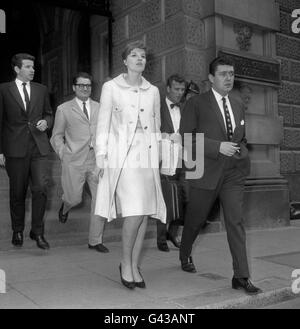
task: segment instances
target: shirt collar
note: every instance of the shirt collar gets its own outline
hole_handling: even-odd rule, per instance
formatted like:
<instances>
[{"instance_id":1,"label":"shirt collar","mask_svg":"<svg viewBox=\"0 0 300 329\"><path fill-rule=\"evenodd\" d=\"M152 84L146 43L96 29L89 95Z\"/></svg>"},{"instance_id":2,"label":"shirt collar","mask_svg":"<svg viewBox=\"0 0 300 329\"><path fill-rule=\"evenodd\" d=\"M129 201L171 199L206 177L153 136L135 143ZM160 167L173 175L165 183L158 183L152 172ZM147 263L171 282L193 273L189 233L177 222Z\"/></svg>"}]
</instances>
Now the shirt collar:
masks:
<instances>
[{"instance_id":1,"label":"shirt collar","mask_svg":"<svg viewBox=\"0 0 300 329\"><path fill-rule=\"evenodd\" d=\"M166 98L166 102L168 106L169 110L171 108L171 104L175 104L175 103L171 101L167 96ZM177 107L179 107L178 105Z\"/></svg>"},{"instance_id":2,"label":"shirt collar","mask_svg":"<svg viewBox=\"0 0 300 329\"><path fill-rule=\"evenodd\" d=\"M17 78L16 77L15 81L17 85L22 86L22 85L24 82ZM26 82L26 85L29 86L30 86L30 81Z\"/></svg>"},{"instance_id":3,"label":"shirt collar","mask_svg":"<svg viewBox=\"0 0 300 329\"><path fill-rule=\"evenodd\" d=\"M80 106L83 106L83 102L85 101L80 100L78 97L75 97L77 102ZM85 102L85 103L87 107L89 105L90 99L89 97Z\"/></svg>"},{"instance_id":4,"label":"shirt collar","mask_svg":"<svg viewBox=\"0 0 300 329\"><path fill-rule=\"evenodd\" d=\"M225 96L222 96L221 94L216 91L212 88L211 89L215 97L218 101L222 101L222 98L224 97L226 100L227 102L228 98L228 94Z\"/></svg>"}]
</instances>

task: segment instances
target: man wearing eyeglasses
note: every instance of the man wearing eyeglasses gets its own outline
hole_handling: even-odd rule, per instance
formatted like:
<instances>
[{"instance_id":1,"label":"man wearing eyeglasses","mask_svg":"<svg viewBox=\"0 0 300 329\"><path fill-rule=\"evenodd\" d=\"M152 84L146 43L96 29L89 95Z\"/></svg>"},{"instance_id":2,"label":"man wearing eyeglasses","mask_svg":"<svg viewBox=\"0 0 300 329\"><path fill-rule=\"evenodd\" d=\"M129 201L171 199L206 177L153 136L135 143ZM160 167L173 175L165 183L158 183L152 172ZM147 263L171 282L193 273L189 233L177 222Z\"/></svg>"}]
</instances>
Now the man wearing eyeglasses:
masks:
<instances>
[{"instance_id":1,"label":"man wearing eyeglasses","mask_svg":"<svg viewBox=\"0 0 300 329\"><path fill-rule=\"evenodd\" d=\"M91 198L91 209L88 248L105 253L109 251L103 244L103 234L105 223L105 219L94 214L96 196L98 181L98 170L96 164L94 146L97 120L99 107L99 103L94 101L90 98L92 87L92 78L88 73L80 72L74 77L72 86L75 96L73 99L62 104L57 109L52 136L50 142L62 163L62 175L61 180L63 192L62 200L62 204L59 210L59 222L66 223L70 209L82 202L82 193L86 182L89 187Z\"/></svg>"}]
</instances>

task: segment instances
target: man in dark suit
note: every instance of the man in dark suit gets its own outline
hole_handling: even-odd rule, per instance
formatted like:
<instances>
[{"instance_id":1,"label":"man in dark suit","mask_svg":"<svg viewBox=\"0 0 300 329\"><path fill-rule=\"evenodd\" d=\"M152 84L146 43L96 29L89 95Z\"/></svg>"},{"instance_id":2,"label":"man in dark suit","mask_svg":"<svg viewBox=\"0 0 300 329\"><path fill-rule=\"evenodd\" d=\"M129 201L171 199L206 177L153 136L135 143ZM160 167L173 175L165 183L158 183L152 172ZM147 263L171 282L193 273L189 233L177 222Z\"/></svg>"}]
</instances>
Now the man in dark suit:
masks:
<instances>
[{"instance_id":1,"label":"man in dark suit","mask_svg":"<svg viewBox=\"0 0 300 329\"><path fill-rule=\"evenodd\" d=\"M181 100L186 88L186 83L185 79L177 74L173 74L167 79L166 97L161 100L161 130L163 138L168 138L175 143L181 143L181 137L179 133L179 129L181 117L182 107ZM167 240L171 241L175 247L180 248L180 243L177 238L178 226L174 222L170 220L170 214L167 214L167 224L164 224L157 220L157 245L158 249L165 252L169 251ZM175 175L167 177L171 180L179 180L179 174L178 170ZM165 175L161 175L162 180L166 179Z\"/></svg>"},{"instance_id":2,"label":"man in dark suit","mask_svg":"<svg viewBox=\"0 0 300 329\"><path fill-rule=\"evenodd\" d=\"M234 79L234 65L229 59L218 57L209 65L209 79L212 86L211 90L201 95L191 98L187 103L182 117L180 131L183 138L185 133L191 133L195 142L195 134L204 133L204 172L202 177L191 177L192 172L187 172L190 190L180 250L180 258L182 270L189 272L196 272L191 256L192 246L201 229L205 223L210 210L215 200L218 196L224 212L224 218L230 250L233 260L233 267L234 275L232 281L232 289L244 289L246 293L253 294L259 293L261 290L253 285L249 278L249 274L245 238L245 232L242 217L244 186L245 181L250 169L250 164L245 136L245 118L241 104L228 95L233 87ZM187 151L192 150L194 160L197 144L191 148L185 147ZM187 170L190 165L186 164Z\"/></svg>"},{"instance_id":3,"label":"man in dark suit","mask_svg":"<svg viewBox=\"0 0 300 329\"><path fill-rule=\"evenodd\" d=\"M47 129L51 127L53 119L49 101L48 92L46 87L40 84L32 82L34 75L34 57L28 54L21 54L13 55L11 63L16 76L14 81L0 85L0 165L5 165L6 170L9 178L10 192L10 209L13 233L12 240L12 245L21 247L23 244L23 234L25 222L25 204L26 194L29 183L32 195L32 218L30 236L31 239L36 241L38 247L42 249L49 249L49 245L44 236L44 223L43 219L47 200L48 170L48 161L47 157L50 151L50 144L47 135Z\"/></svg>"}]
</instances>

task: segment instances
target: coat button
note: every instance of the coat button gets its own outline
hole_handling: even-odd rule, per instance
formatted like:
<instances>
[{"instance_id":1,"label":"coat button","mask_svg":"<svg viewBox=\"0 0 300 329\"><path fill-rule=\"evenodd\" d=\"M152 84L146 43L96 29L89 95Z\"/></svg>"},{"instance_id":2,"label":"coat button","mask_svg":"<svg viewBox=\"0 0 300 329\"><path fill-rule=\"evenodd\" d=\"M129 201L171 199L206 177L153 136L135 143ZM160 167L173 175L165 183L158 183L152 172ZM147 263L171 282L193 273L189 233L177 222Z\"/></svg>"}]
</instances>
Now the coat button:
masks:
<instances>
[{"instance_id":1,"label":"coat button","mask_svg":"<svg viewBox=\"0 0 300 329\"><path fill-rule=\"evenodd\" d=\"M150 144L149 149L151 149L151 145Z\"/></svg>"},{"instance_id":2,"label":"coat button","mask_svg":"<svg viewBox=\"0 0 300 329\"><path fill-rule=\"evenodd\" d=\"M146 126L144 127L145 131L148 127Z\"/></svg>"},{"instance_id":3,"label":"coat button","mask_svg":"<svg viewBox=\"0 0 300 329\"><path fill-rule=\"evenodd\" d=\"M145 110L143 109L139 110L142 112Z\"/></svg>"}]
</instances>

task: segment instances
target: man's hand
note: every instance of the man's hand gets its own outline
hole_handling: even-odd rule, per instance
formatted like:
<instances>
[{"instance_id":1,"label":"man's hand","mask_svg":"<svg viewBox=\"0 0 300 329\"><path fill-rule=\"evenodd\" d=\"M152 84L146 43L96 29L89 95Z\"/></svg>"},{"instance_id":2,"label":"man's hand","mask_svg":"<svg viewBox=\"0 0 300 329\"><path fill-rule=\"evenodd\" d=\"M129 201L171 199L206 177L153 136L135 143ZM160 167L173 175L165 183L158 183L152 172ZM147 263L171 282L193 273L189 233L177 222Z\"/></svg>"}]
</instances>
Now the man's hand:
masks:
<instances>
[{"instance_id":1,"label":"man's hand","mask_svg":"<svg viewBox=\"0 0 300 329\"><path fill-rule=\"evenodd\" d=\"M105 165L105 156L101 155L96 157L96 163L98 172L98 176L101 177L103 177Z\"/></svg>"},{"instance_id":2,"label":"man's hand","mask_svg":"<svg viewBox=\"0 0 300 329\"><path fill-rule=\"evenodd\" d=\"M177 143L181 144L181 135L178 133L174 133L169 135L169 139L175 143Z\"/></svg>"},{"instance_id":3,"label":"man's hand","mask_svg":"<svg viewBox=\"0 0 300 329\"><path fill-rule=\"evenodd\" d=\"M39 130L43 132L44 131L47 129L48 125L46 120L39 120L36 125L36 128Z\"/></svg>"},{"instance_id":4,"label":"man's hand","mask_svg":"<svg viewBox=\"0 0 300 329\"><path fill-rule=\"evenodd\" d=\"M240 152L240 148L237 143L227 142L221 142L219 152L224 155L229 157L233 156L236 152Z\"/></svg>"},{"instance_id":5,"label":"man's hand","mask_svg":"<svg viewBox=\"0 0 300 329\"><path fill-rule=\"evenodd\" d=\"M3 154L0 154L0 166L5 166L5 158Z\"/></svg>"}]
</instances>

